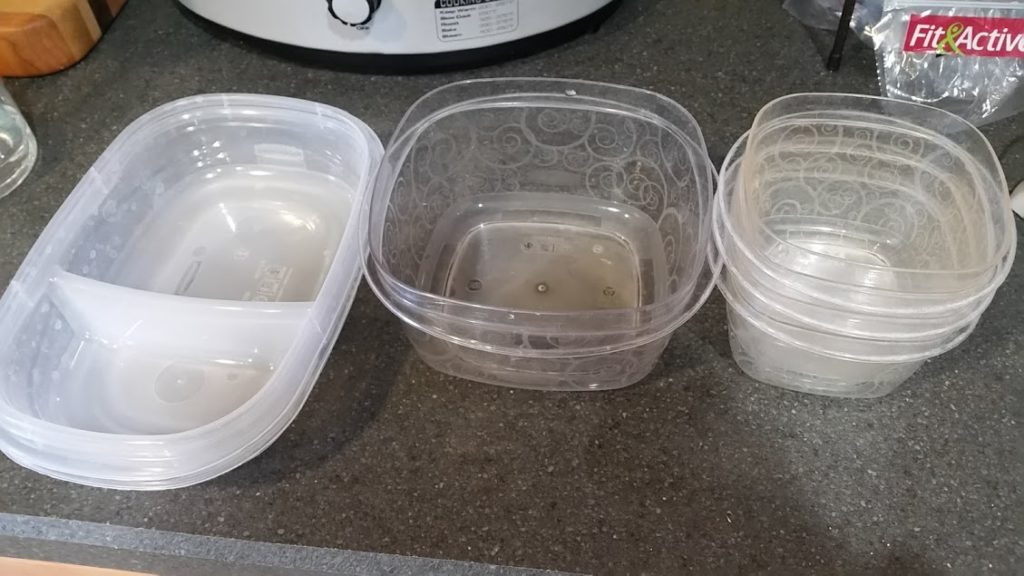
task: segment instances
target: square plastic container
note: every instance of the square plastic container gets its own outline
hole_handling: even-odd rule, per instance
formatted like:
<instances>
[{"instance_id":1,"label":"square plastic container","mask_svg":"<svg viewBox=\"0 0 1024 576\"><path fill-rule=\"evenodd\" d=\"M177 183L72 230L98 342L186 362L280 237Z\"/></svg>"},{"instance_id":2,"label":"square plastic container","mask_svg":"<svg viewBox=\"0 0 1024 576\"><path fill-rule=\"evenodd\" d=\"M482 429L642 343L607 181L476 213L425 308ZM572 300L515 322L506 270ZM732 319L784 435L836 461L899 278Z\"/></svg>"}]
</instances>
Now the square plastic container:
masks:
<instances>
[{"instance_id":1,"label":"square plastic container","mask_svg":"<svg viewBox=\"0 0 1024 576\"><path fill-rule=\"evenodd\" d=\"M986 138L962 119L929 107L855 95L809 94L788 96L770 103L758 116L751 132L736 143L724 163L714 210L714 239L725 263L719 286L728 303L730 342L734 358L744 372L757 380L797 391L844 397L873 397L888 394L910 377L926 360L953 349L969 337L1007 275L1015 255L1016 237L1002 168Z\"/></svg>"},{"instance_id":2,"label":"square plastic container","mask_svg":"<svg viewBox=\"0 0 1024 576\"><path fill-rule=\"evenodd\" d=\"M485 383L548 390L597 390L624 387L649 374L674 331L694 314L711 292L719 265L710 240L714 172L698 125L682 107L663 96L633 88L570 80L504 79L461 82L437 89L412 106L389 145L366 217L368 248L367 278L381 300L407 324L409 336L423 360L440 371Z\"/></svg>"},{"instance_id":3,"label":"square plastic container","mask_svg":"<svg viewBox=\"0 0 1024 576\"><path fill-rule=\"evenodd\" d=\"M380 142L364 124L341 110L300 100L256 95L207 95L176 101L149 112L125 129L97 161L49 223L0 301L0 448L14 461L50 476L96 486L127 489L156 489L186 486L213 478L251 459L276 439L298 412L309 393L338 334L361 277L361 256L356 219L382 153Z\"/></svg>"},{"instance_id":4,"label":"square plastic container","mask_svg":"<svg viewBox=\"0 0 1024 576\"><path fill-rule=\"evenodd\" d=\"M870 301L912 313L958 307L964 293L974 295L999 282L1011 264L1016 238L1012 215L1007 208L1007 185L997 156L986 138L970 123L945 111L923 105L869 96L841 94L797 94L778 98L758 113L746 144L739 197L735 217L763 259L794 272L859 291L867 289L889 293ZM821 298L837 297L821 290ZM837 298L846 301L846 294L841 290Z\"/></svg>"}]
</instances>

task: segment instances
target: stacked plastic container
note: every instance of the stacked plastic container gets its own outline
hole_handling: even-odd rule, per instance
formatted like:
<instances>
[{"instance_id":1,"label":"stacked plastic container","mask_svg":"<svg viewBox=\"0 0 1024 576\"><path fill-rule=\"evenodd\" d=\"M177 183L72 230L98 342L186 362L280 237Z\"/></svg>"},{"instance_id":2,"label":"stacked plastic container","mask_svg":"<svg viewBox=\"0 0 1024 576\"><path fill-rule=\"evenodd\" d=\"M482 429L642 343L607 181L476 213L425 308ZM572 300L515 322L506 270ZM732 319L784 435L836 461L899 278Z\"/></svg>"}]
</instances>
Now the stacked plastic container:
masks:
<instances>
[{"instance_id":1,"label":"stacked plastic container","mask_svg":"<svg viewBox=\"0 0 1024 576\"><path fill-rule=\"evenodd\" d=\"M960 118L934 108L873 97L831 94L800 94L777 99L759 113L750 132L736 144L725 162L714 211L714 237L726 265L718 284L727 300L732 354L745 373L760 381L795 390L836 396L869 397L891 393L928 359L954 348L967 338L1010 270L1017 242L1005 178L993 150L978 130Z\"/></svg>"}]
</instances>

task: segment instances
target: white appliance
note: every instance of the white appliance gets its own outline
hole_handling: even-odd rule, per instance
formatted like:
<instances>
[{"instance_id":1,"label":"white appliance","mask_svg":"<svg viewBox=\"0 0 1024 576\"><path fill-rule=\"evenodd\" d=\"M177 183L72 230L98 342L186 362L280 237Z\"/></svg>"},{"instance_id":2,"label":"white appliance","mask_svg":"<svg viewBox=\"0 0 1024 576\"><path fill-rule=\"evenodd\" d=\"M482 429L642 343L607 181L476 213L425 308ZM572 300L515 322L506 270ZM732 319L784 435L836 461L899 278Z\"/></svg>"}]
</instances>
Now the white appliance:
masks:
<instances>
[{"instance_id":1,"label":"white appliance","mask_svg":"<svg viewBox=\"0 0 1024 576\"><path fill-rule=\"evenodd\" d=\"M411 69L449 67L519 56L549 47L596 28L617 6L621 0L292 0L180 0L182 4L203 18L239 32L276 43L305 49L342 63L394 66Z\"/></svg>"}]
</instances>

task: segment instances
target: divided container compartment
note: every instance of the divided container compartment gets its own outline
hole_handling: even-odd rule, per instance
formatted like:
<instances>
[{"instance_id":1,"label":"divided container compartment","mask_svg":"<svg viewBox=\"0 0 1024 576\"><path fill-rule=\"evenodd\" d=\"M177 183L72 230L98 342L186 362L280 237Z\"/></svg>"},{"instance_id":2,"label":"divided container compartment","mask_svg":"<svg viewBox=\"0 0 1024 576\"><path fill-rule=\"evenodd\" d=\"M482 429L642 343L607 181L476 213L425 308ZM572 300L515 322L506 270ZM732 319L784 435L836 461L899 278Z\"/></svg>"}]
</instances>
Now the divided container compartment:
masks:
<instances>
[{"instance_id":1,"label":"divided container compartment","mask_svg":"<svg viewBox=\"0 0 1024 576\"><path fill-rule=\"evenodd\" d=\"M957 116L928 106L868 96L836 94L796 94L769 103L757 116L747 141L741 179L742 195L736 214L756 252L773 265L825 282L804 281L801 286L822 299L842 303L848 297L831 289L835 285L848 287L874 310L897 309L897 313L947 310L960 306L966 295L975 295L1006 277L1015 247L1015 228L1005 200L1007 187L999 162L987 140L976 128Z\"/></svg>"},{"instance_id":2,"label":"divided container compartment","mask_svg":"<svg viewBox=\"0 0 1024 576\"><path fill-rule=\"evenodd\" d=\"M124 130L92 167L47 226L0 301L0 447L13 461L44 474L88 485L125 489L160 489L186 486L213 478L249 460L271 444L296 415L308 395L339 332L358 285L362 263L356 220L382 153L379 141L363 123L338 109L299 100L258 95L206 95L175 101L149 112Z\"/></svg>"},{"instance_id":3,"label":"divided container compartment","mask_svg":"<svg viewBox=\"0 0 1024 576\"><path fill-rule=\"evenodd\" d=\"M711 207L715 175L699 128L686 110L660 95L632 88L569 80L504 79L468 81L443 87L423 97L410 109L389 145L366 216L368 248L367 279L382 301L405 322L410 339L425 362L441 372L493 384L550 390L594 390L630 385L650 373L673 331L692 316L710 294L720 265L710 242Z\"/></svg>"}]
</instances>

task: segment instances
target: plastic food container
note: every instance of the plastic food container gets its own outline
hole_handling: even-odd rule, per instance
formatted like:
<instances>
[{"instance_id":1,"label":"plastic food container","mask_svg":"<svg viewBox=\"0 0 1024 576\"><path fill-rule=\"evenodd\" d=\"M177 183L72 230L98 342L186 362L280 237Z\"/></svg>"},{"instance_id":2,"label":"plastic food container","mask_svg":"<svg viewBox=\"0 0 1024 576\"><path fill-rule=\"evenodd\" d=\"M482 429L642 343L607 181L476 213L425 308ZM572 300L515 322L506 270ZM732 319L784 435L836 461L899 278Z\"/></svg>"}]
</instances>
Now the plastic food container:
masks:
<instances>
[{"instance_id":1,"label":"plastic food container","mask_svg":"<svg viewBox=\"0 0 1024 576\"><path fill-rule=\"evenodd\" d=\"M719 287L726 299L730 342L733 357L743 372L758 381L795 391L840 397L876 397L888 394L909 378L928 358L953 348L969 336L976 324L976 317L969 325L932 339L905 342L844 334L842 329L850 320L849 312L837 308L832 311L835 326L812 323L786 314L769 293L760 293L743 284L742 270L727 265L719 280ZM862 330L875 331L885 329L884 321L856 324ZM727 167L723 172L722 186L734 180L735 172Z\"/></svg>"},{"instance_id":2,"label":"plastic food container","mask_svg":"<svg viewBox=\"0 0 1024 576\"><path fill-rule=\"evenodd\" d=\"M742 171L742 192L735 216L741 222L758 254L774 264L802 274L859 289L889 291L877 306L912 310L917 306L956 307L965 294L975 295L1007 274L1015 243L1015 227L1006 202L1007 186L998 160L989 143L977 129L959 117L931 107L869 96L834 94L796 94L771 102L757 115L747 143ZM835 296L819 291L822 297Z\"/></svg>"},{"instance_id":3,"label":"plastic food container","mask_svg":"<svg viewBox=\"0 0 1024 576\"><path fill-rule=\"evenodd\" d=\"M968 338L1010 269L1017 241L1002 171L986 140L969 124L938 110L876 98L835 95L798 95L770 103L754 123L756 129L736 143L725 162L715 204L713 236L726 265L718 283L728 303L730 340L735 360L748 375L767 383L804 392L847 397L874 397L892 392L928 359L954 348Z\"/></svg>"},{"instance_id":4,"label":"plastic food container","mask_svg":"<svg viewBox=\"0 0 1024 576\"><path fill-rule=\"evenodd\" d=\"M711 241L711 210L715 173L698 126L686 110L660 95L636 89L586 82L554 80L486 80L456 83L431 92L410 109L387 149L365 220L368 245L367 278L380 299L407 324L409 336L425 363L446 373L492 384L550 390L594 390L624 387L650 373L672 333L698 310L711 291L720 266Z\"/></svg>"},{"instance_id":5,"label":"plastic food container","mask_svg":"<svg viewBox=\"0 0 1024 576\"><path fill-rule=\"evenodd\" d=\"M14 461L47 475L88 485L126 489L157 489L187 486L213 478L253 458L275 440L295 416L308 395L339 332L359 282L362 260L356 219L382 153L379 141L365 125L340 109L287 98L246 95L210 95L184 99L159 107L131 124L95 163L43 232L0 301L0 448Z\"/></svg>"},{"instance_id":6,"label":"plastic food container","mask_svg":"<svg viewBox=\"0 0 1024 576\"><path fill-rule=\"evenodd\" d=\"M947 351L971 335L988 302L962 315L926 316L915 318L863 314L850 308L819 301L791 289L781 289L769 280L752 273L744 260L732 258L734 249L742 239L732 235L723 223L727 218L730 194L725 189L736 186L738 167L741 163L742 138L727 158L723 170L714 218L716 226L715 240L723 257L725 270L719 279L719 287L730 304L753 317L750 321L764 331L798 346L833 356L871 362L888 362L930 358Z\"/></svg>"},{"instance_id":7,"label":"plastic food container","mask_svg":"<svg viewBox=\"0 0 1024 576\"><path fill-rule=\"evenodd\" d=\"M805 289L806 284L816 282L808 276L769 263L749 246L739 228L726 216L739 199L738 166L742 165L746 140L746 135L737 142L726 161L716 199L713 230L725 267L734 271L729 277L730 288L742 293L749 303L793 322L840 334L886 341L921 341L943 336L953 338L955 332L974 324L991 301L998 283L970 297L970 303L956 309L930 313L915 309L905 310L895 308L882 312L861 308L862 294L852 287L846 291L846 302L837 303L833 300L819 298ZM833 294L838 298L843 286L835 285Z\"/></svg>"}]
</instances>

